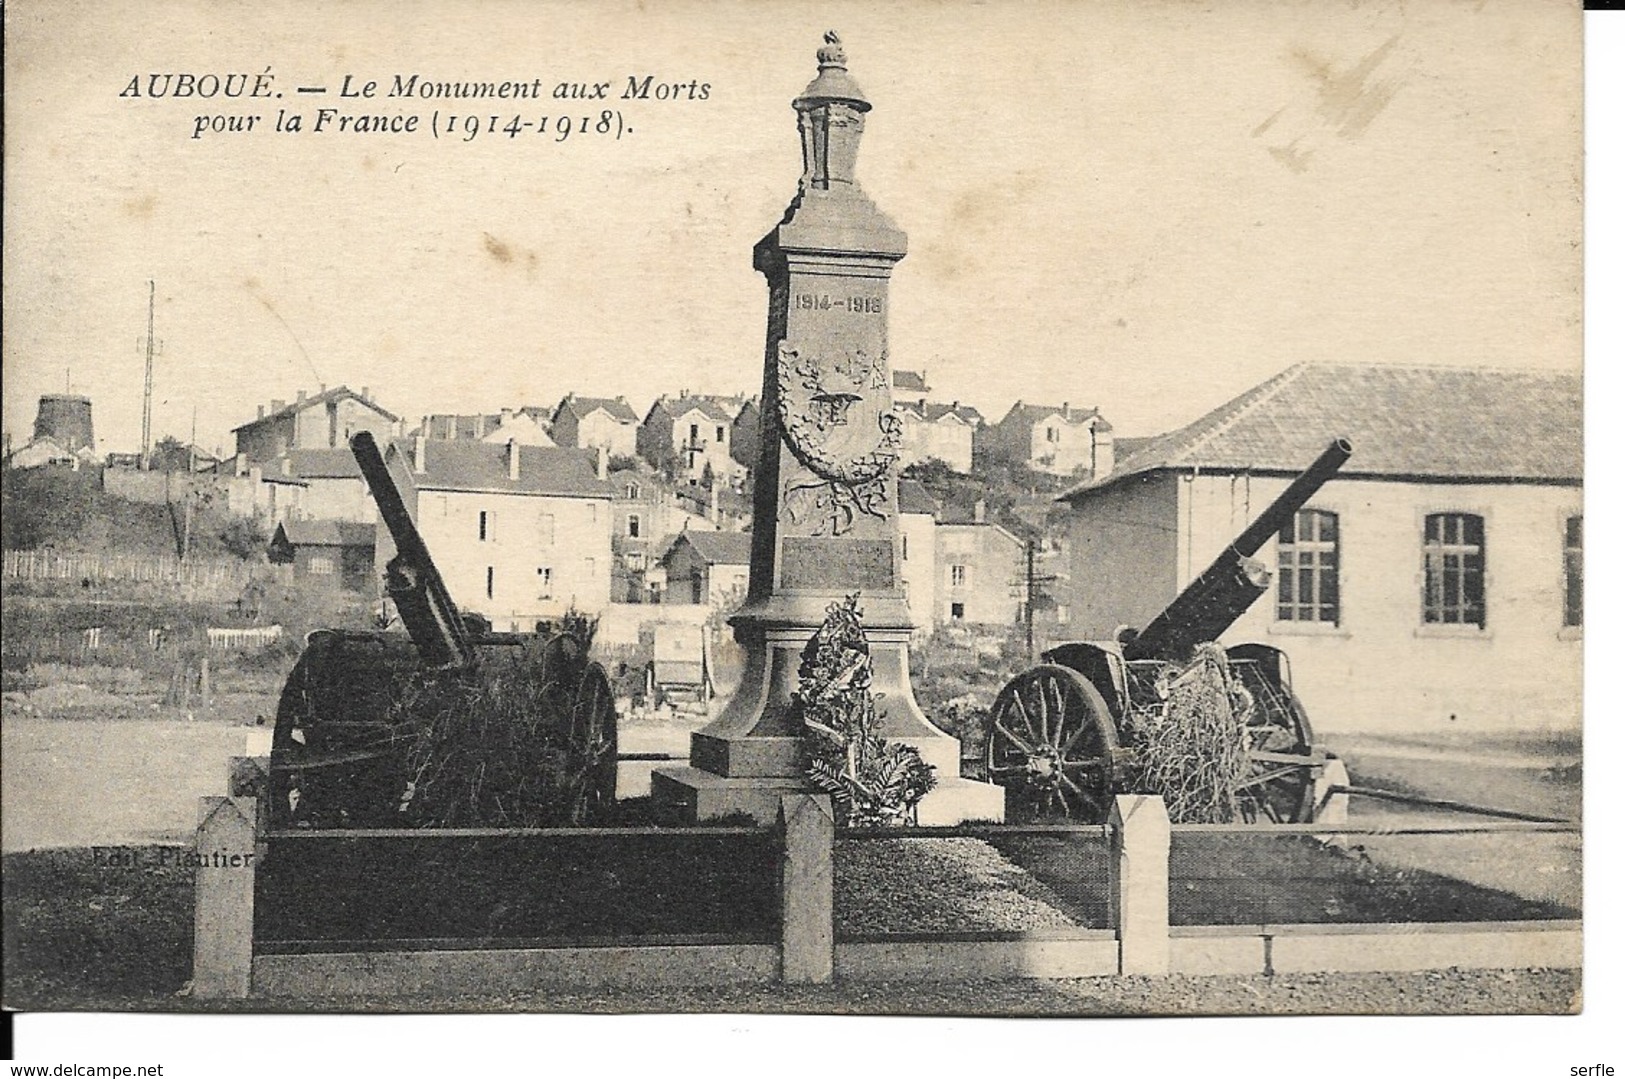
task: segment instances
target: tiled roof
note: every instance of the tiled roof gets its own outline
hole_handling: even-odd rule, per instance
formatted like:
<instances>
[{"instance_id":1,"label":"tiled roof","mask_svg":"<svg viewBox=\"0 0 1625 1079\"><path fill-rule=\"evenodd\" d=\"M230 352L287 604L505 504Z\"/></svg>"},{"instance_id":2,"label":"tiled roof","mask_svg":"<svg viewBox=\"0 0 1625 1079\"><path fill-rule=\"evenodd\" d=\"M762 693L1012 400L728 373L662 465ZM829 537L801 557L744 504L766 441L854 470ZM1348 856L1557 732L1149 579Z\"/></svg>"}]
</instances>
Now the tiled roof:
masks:
<instances>
[{"instance_id":1,"label":"tiled roof","mask_svg":"<svg viewBox=\"0 0 1625 1079\"><path fill-rule=\"evenodd\" d=\"M724 531L688 531L680 534L672 546L673 551L685 538L706 564L748 565L750 561L751 533ZM666 557L670 558L670 549Z\"/></svg>"},{"instance_id":2,"label":"tiled roof","mask_svg":"<svg viewBox=\"0 0 1625 1079\"><path fill-rule=\"evenodd\" d=\"M925 381L923 372L895 369L892 373L892 388L913 392L928 392L929 388Z\"/></svg>"},{"instance_id":3,"label":"tiled roof","mask_svg":"<svg viewBox=\"0 0 1625 1079\"><path fill-rule=\"evenodd\" d=\"M932 496L925 486L914 480L900 478L897 488L899 507L899 512L905 514L929 514L934 516L942 510L938 500Z\"/></svg>"},{"instance_id":4,"label":"tiled roof","mask_svg":"<svg viewBox=\"0 0 1625 1079\"><path fill-rule=\"evenodd\" d=\"M1034 423L1053 415L1061 415L1066 422L1077 424L1094 419L1094 429L1101 431L1110 431L1111 427L1100 414L1098 409L1077 407L1029 404L1018 400L999 423L1001 427L1014 421Z\"/></svg>"},{"instance_id":5,"label":"tiled roof","mask_svg":"<svg viewBox=\"0 0 1625 1079\"><path fill-rule=\"evenodd\" d=\"M301 546L373 547L376 541L376 526L372 524L327 520L290 520L279 523L278 530L291 546Z\"/></svg>"},{"instance_id":6,"label":"tiled roof","mask_svg":"<svg viewBox=\"0 0 1625 1079\"><path fill-rule=\"evenodd\" d=\"M686 396L677 397L663 396L651 406L650 415L657 409L662 409L673 420L697 409L713 421L731 425L744 403L740 398L715 395L691 394Z\"/></svg>"},{"instance_id":7,"label":"tiled roof","mask_svg":"<svg viewBox=\"0 0 1625 1079\"><path fill-rule=\"evenodd\" d=\"M493 491L503 493L609 498L614 490L611 483L597 479L595 450L515 445L519 456L519 479L509 479L508 444L458 440L452 441L423 439L425 471L411 473L417 489ZM393 447L408 471L412 471L414 447L412 440L395 440Z\"/></svg>"},{"instance_id":8,"label":"tiled roof","mask_svg":"<svg viewBox=\"0 0 1625 1079\"><path fill-rule=\"evenodd\" d=\"M935 422L947 416L952 415L968 425L975 426L984 422L982 414L972 406L962 405L957 402L951 404L929 403L924 404L924 418L928 421Z\"/></svg>"},{"instance_id":9,"label":"tiled roof","mask_svg":"<svg viewBox=\"0 0 1625 1079\"><path fill-rule=\"evenodd\" d=\"M372 409L392 422L397 421L398 417L345 386L341 386L296 401L276 411L234 428L233 432L245 430L270 421L287 417L317 405L344 398L354 399Z\"/></svg>"},{"instance_id":10,"label":"tiled roof","mask_svg":"<svg viewBox=\"0 0 1625 1079\"><path fill-rule=\"evenodd\" d=\"M323 478L340 478L361 480L362 475L353 453L347 448L302 449L289 451L287 455L291 462L293 475L302 479Z\"/></svg>"},{"instance_id":11,"label":"tiled roof","mask_svg":"<svg viewBox=\"0 0 1625 1079\"><path fill-rule=\"evenodd\" d=\"M607 398L578 396L571 393L563 399L554 413L554 419L561 412L568 409L579 419L584 418L596 410L602 409L619 422L636 424L638 420L637 415L623 397Z\"/></svg>"},{"instance_id":12,"label":"tiled roof","mask_svg":"<svg viewBox=\"0 0 1625 1079\"><path fill-rule=\"evenodd\" d=\"M1334 437L1347 437L1355 449L1339 476L1412 477L1450 480L1579 482L1583 474L1581 380L1578 374L1474 367L1307 363L1296 365L1222 405L1187 426L1154 439L1120 461L1110 477L1071 488L1061 498L1108 486L1128 477L1161 470L1270 471L1295 474L1312 462Z\"/></svg>"}]
</instances>

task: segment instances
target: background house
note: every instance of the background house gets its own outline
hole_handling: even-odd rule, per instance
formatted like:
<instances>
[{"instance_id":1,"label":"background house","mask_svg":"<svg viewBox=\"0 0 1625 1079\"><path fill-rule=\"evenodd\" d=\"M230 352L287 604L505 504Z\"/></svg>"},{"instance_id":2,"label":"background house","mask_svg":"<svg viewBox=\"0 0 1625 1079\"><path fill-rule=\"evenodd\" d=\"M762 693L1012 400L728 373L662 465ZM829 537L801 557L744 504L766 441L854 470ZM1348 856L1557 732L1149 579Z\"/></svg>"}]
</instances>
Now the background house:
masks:
<instances>
[{"instance_id":1,"label":"background house","mask_svg":"<svg viewBox=\"0 0 1625 1079\"><path fill-rule=\"evenodd\" d=\"M608 479L613 491L612 514L612 546L614 561L612 580L612 602L659 603L664 571L651 576L677 532L714 530L717 526L704 516L689 511L678 499L671 485L650 471L633 468L611 470Z\"/></svg>"},{"instance_id":2,"label":"background house","mask_svg":"<svg viewBox=\"0 0 1625 1079\"><path fill-rule=\"evenodd\" d=\"M892 399L894 405L922 405L929 393L929 387L926 381L924 371L917 372L907 370L893 369L892 374Z\"/></svg>"},{"instance_id":3,"label":"background house","mask_svg":"<svg viewBox=\"0 0 1625 1079\"><path fill-rule=\"evenodd\" d=\"M302 518L371 523L377 519L377 510L352 451L347 446L343 448L292 451L286 455L289 474L302 482L303 492L297 511ZM272 462L272 474L281 473L281 461Z\"/></svg>"},{"instance_id":4,"label":"background house","mask_svg":"<svg viewBox=\"0 0 1625 1079\"><path fill-rule=\"evenodd\" d=\"M257 419L234 429L236 453L252 464L265 464L293 450L347 448L351 436L363 430L370 431L381 444L393 436L398 424L398 417L374 403L366 387L358 394L343 385L308 398L302 389L292 404L273 400L269 412L261 405Z\"/></svg>"},{"instance_id":5,"label":"background house","mask_svg":"<svg viewBox=\"0 0 1625 1079\"><path fill-rule=\"evenodd\" d=\"M549 435L558 446L579 448L602 447L612 456L632 456L638 452L638 417L624 397L604 398L578 396L572 393L563 398L553 413Z\"/></svg>"},{"instance_id":6,"label":"background house","mask_svg":"<svg viewBox=\"0 0 1625 1079\"><path fill-rule=\"evenodd\" d=\"M1574 727L1579 721L1582 560L1581 382L1576 375L1452 367L1298 364L1183 428L1148 442L1110 478L1065 492L1071 571L1064 588L1076 637L1107 637L1120 624L1144 626L1338 435L1353 441L1354 457L1256 557L1276 573L1271 591L1242 616L1225 641L1262 640L1287 650L1298 692L1319 729Z\"/></svg>"},{"instance_id":7,"label":"background house","mask_svg":"<svg viewBox=\"0 0 1625 1079\"><path fill-rule=\"evenodd\" d=\"M1024 542L1008 529L987 518L985 504L978 502L968 516L949 507L939 516L935 530L936 590L936 624L966 623L1008 626L1017 622L1022 599L1021 585L1024 562Z\"/></svg>"},{"instance_id":8,"label":"background house","mask_svg":"<svg viewBox=\"0 0 1625 1079\"><path fill-rule=\"evenodd\" d=\"M985 453L990 459L1057 475L1079 475L1090 478L1105 477L1114 467L1112 427L1096 409L1072 409L1069 403L1056 406L1028 404L1018 400L998 423L982 427L979 432L979 453Z\"/></svg>"},{"instance_id":9,"label":"background house","mask_svg":"<svg viewBox=\"0 0 1625 1079\"><path fill-rule=\"evenodd\" d=\"M379 591L379 581L374 572L376 530L374 525L332 520L283 521L278 524L267 549L268 560L275 564L292 564L295 579L306 579L357 592L370 593Z\"/></svg>"},{"instance_id":10,"label":"background house","mask_svg":"<svg viewBox=\"0 0 1625 1079\"><path fill-rule=\"evenodd\" d=\"M612 490L600 466L607 455L600 452L478 442L419 439L394 441L385 457L387 464L456 604L462 609L486 615L498 629L529 630L538 620L556 618L572 608L593 615L610 603ZM395 551L387 530L379 530L376 561L380 572Z\"/></svg>"},{"instance_id":11,"label":"background house","mask_svg":"<svg viewBox=\"0 0 1625 1079\"><path fill-rule=\"evenodd\" d=\"M899 402L896 407L902 422L902 442L899 463L902 467L932 459L941 460L956 472L972 472L975 435L983 423L983 416L975 408L955 402L948 404L922 402Z\"/></svg>"},{"instance_id":12,"label":"background house","mask_svg":"<svg viewBox=\"0 0 1625 1079\"><path fill-rule=\"evenodd\" d=\"M665 604L693 603L721 607L737 597L742 599L748 585L751 538L749 533L729 532L684 532L676 538L662 560L666 573Z\"/></svg>"},{"instance_id":13,"label":"background house","mask_svg":"<svg viewBox=\"0 0 1625 1079\"><path fill-rule=\"evenodd\" d=\"M637 453L656 468L669 469L676 480L694 485L704 482L708 470L729 485L741 482L747 467L735 460L730 451L731 434L734 421L745 402L742 398L712 395L689 394L685 392L675 397L661 396L650 408L637 432Z\"/></svg>"},{"instance_id":14,"label":"background house","mask_svg":"<svg viewBox=\"0 0 1625 1079\"><path fill-rule=\"evenodd\" d=\"M545 410L534 408L503 409L493 414L436 414L424 417L416 433L428 438L446 440L467 439L505 444L512 440L524 445L551 447L556 444L547 431L551 424Z\"/></svg>"}]
</instances>

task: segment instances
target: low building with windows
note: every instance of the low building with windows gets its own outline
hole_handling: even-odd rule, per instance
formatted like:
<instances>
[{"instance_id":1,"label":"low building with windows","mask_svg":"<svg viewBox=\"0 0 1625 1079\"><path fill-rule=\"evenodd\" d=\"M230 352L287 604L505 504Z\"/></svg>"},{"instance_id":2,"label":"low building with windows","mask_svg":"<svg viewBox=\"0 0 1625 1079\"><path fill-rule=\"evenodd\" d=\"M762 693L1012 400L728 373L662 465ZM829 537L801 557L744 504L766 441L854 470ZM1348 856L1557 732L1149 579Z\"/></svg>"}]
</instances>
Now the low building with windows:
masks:
<instances>
[{"instance_id":1,"label":"low building with windows","mask_svg":"<svg viewBox=\"0 0 1625 1079\"><path fill-rule=\"evenodd\" d=\"M1275 573L1270 591L1240 618L1223 640L1267 642L1287 652L1297 692L1320 730L1571 729L1579 726L1582 601L1582 413L1579 375L1526 370L1391 365L1299 364L1180 429L1145 443L1109 477L1062 493L1070 572L1060 587L1076 639L1109 638L1119 625L1144 626L1286 488L1335 436L1353 442L1353 457L1255 557Z\"/></svg>"},{"instance_id":2,"label":"low building with windows","mask_svg":"<svg viewBox=\"0 0 1625 1079\"><path fill-rule=\"evenodd\" d=\"M538 621L555 619L570 610L596 615L610 602L612 494L603 451L426 439L420 436L391 443L385 461L455 603L464 611L485 615L497 630L531 630ZM377 567L380 572L396 551L386 528L377 530Z\"/></svg>"},{"instance_id":3,"label":"low building with windows","mask_svg":"<svg viewBox=\"0 0 1625 1079\"><path fill-rule=\"evenodd\" d=\"M984 503L978 502L968 516L950 507L943 510L934 529L936 586L935 592L936 624L957 623L1015 626L1021 613L1025 545L1020 538L1007 528L989 518Z\"/></svg>"},{"instance_id":4,"label":"low building with windows","mask_svg":"<svg viewBox=\"0 0 1625 1079\"><path fill-rule=\"evenodd\" d=\"M376 534L376 525L350 521L323 520L287 520L278 524L267 549L270 563L292 565L295 579L306 579L339 589L368 593L379 591L374 561Z\"/></svg>"},{"instance_id":5,"label":"low building with windows","mask_svg":"<svg viewBox=\"0 0 1625 1079\"><path fill-rule=\"evenodd\" d=\"M751 538L749 533L695 531L681 533L672 544L662 560L666 573L665 604L706 604L720 610L743 599L748 586Z\"/></svg>"}]
</instances>

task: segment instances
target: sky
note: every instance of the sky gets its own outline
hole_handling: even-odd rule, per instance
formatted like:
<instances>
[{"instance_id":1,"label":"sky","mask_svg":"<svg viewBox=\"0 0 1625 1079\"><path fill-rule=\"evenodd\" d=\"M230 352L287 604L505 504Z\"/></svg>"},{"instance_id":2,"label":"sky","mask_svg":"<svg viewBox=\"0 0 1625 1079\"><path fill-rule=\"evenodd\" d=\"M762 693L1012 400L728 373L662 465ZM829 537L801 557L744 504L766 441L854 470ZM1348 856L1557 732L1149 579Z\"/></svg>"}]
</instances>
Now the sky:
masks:
<instances>
[{"instance_id":1,"label":"sky","mask_svg":"<svg viewBox=\"0 0 1625 1079\"><path fill-rule=\"evenodd\" d=\"M153 432L225 447L260 404L346 383L406 417L556 403L565 392L626 396L641 412L660 392L759 390L767 290L749 255L794 194L801 163L790 102L813 76L823 30L839 29L853 76L871 99L858 180L911 240L891 283L890 362L926 372L935 399L969 402L996 420L1016 399L1101 407L1121 436L1167 431L1299 360L1580 368L1580 13L1566 3L1355 0L847 4L344 3L339 5L33 2L6 5L4 427L18 445L29 437L40 393L90 395L101 451L139 449L149 280L156 282ZM615 111L621 136L481 133L474 139L311 130L317 107L389 117L453 112L529 120ZM481 102L386 98L393 78L609 83L605 100ZM149 98L147 75L270 75L277 98ZM704 100L623 100L629 77L709 87ZM198 116L253 114L254 131L193 136ZM378 98L339 99L344 78L378 82ZM305 131L275 132L276 110L303 114ZM139 75L143 96L120 96Z\"/></svg>"}]
</instances>

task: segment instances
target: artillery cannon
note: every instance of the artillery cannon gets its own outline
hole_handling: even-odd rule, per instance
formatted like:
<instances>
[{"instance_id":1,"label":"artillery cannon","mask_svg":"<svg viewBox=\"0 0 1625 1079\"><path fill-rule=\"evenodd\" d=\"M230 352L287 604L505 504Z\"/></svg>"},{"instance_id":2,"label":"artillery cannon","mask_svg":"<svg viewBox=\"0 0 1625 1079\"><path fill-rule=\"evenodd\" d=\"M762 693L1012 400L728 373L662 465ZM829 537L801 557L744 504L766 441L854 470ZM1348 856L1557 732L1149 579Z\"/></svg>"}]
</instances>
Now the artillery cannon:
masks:
<instances>
[{"instance_id":1,"label":"artillery cannon","mask_svg":"<svg viewBox=\"0 0 1625 1079\"><path fill-rule=\"evenodd\" d=\"M385 592L394 603L406 633L325 629L312 632L281 693L270 752L272 827L359 828L370 827L580 824L601 817L615 801L617 721L611 684L577 632L495 633L481 616L458 612L372 436L362 431L350 445L398 552L385 567Z\"/></svg>"},{"instance_id":2,"label":"artillery cannon","mask_svg":"<svg viewBox=\"0 0 1625 1079\"><path fill-rule=\"evenodd\" d=\"M988 779L1005 787L1011 818L1057 816L1102 820L1114 794L1145 788L1148 742L1160 728L1177 687L1204 672L1214 677L1244 722L1244 767L1230 793L1235 815L1246 821L1305 822L1313 819L1315 782L1330 756L1315 744L1308 717L1292 690L1288 659L1280 649L1256 642L1220 649L1212 643L1269 589L1271 572L1253 557L1345 463L1353 449L1346 440L1337 439L1248 527L1141 632L1121 631L1118 640L1065 642L1041 654L1042 663L1016 676L997 695L987 722L983 759Z\"/></svg>"}]
</instances>

